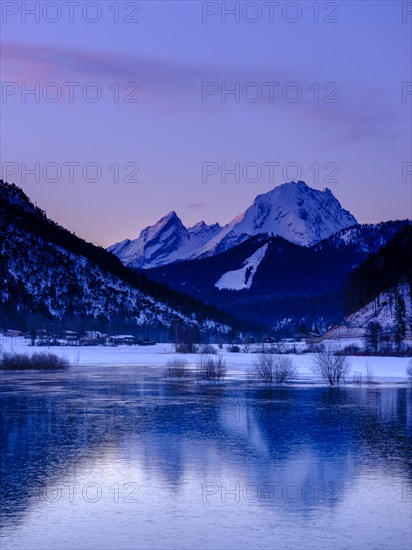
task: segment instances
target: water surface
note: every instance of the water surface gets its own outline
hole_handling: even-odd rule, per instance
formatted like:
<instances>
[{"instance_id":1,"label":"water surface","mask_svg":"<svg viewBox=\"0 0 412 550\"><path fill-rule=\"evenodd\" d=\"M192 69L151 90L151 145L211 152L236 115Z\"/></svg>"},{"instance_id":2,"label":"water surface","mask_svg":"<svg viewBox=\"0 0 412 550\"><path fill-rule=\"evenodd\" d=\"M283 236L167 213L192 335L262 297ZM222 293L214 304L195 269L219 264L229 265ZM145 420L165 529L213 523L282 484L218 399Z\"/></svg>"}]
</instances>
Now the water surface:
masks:
<instances>
[{"instance_id":1,"label":"water surface","mask_svg":"<svg viewBox=\"0 0 412 550\"><path fill-rule=\"evenodd\" d=\"M238 381L219 385L169 382L156 369L129 367L73 367L65 373L1 373L1 550L120 549L160 548L367 549L411 550L412 544L412 402L411 387L340 388L314 387L254 388Z\"/></svg>"}]
</instances>

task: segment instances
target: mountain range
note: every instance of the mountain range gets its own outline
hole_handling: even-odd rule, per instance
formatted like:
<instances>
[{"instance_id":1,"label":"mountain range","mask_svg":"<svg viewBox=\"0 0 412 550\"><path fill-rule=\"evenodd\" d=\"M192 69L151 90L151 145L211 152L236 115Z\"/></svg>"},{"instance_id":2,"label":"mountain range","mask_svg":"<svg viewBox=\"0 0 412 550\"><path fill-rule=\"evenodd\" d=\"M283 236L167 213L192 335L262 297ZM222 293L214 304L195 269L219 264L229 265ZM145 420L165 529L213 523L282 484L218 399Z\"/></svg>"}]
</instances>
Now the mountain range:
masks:
<instances>
[{"instance_id":1,"label":"mountain range","mask_svg":"<svg viewBox=\"0 0 412 550\"><path fill-rule=\"evenodd\" d=\"M49 219L18 187L0 181L0 327L28 329L32 325L53 325L126 331L144 335L144 330L159 339L170 339L178 326L206 334L225 337L233 330L261 332L276 331L286 334L295 333L302 324L309 328L318 327L321 331L355 313L384 292L393 292L412 281L411 266L405 259L410 253L412 226L410 220L389 221L376 224L359 224L351 213L343 208L330 190L313 190L303 182L286 183L257 197L248 209L225 226L200 222L187 229L174 211L141 232L139 238L114 245L107 250L86 242Z\"/></svg>"},{"instance_id":2,"label":"mountain range","mask_svg":"<svg viewBox=\"0 0 412 550\"><path fill-rule=\"evenodd\" d=\"M138 237L132 240L128 239L110 246L108 250L118 256L125 265L135 268L148 268L157 267L177 261L200 258L223 252L258 234L276 235L301 246L311 246L346 228L357 224L355 217L342 207L329 188L322 191L311 188L302 181L285 183L264 194L258 195L250 207L223 227L218 224L207 225L204 220L187 229L173 210L153 225L143 229Z\"/></svg>"},{"instance_id":3,"label":"mountain range","mask_svg":"<svg viewBox=\"0 0 412 550\"><path fill-rule=\"evenodd\" d=\"M150 280L166 284L174 290L188 294L229 313L244 322L250 322L277 330L288 328L294 331L301 323L326 330L331 324L340 322L349 311L346 289L352 271L381 250L401 231L411 224L409 220L391 221L374 224L359 224L354 216L343 208L329 188L322 191L311 188L303 181L285 183L264 194L258 195L249 208L222 227L218 224L208 225L203 221L187 229L174 211L141 232L137 239L123 241L108 248L126 265L146 274Z\"/></svg>"},{"instance_id":4,"label":"mountain range","mask_svg":"<svg viewBox=\"0 0 412 550\"><path fill-rule=\"evenodd\" d=\"M171 263L143 271L152 280L165 283L175 290L189 294L230 313L245 322L249 321L278 329L287 326L295 328L303 322L308 326L317 326L324 330L332 323L340 322L346 313L345 289L350 275L354 269L375 254L409 224L406 220L367 225L358 225L340 232L310 247L294 244L279 236L274 237L264 234L252 237L224 252L207 257Z\"/></svg>"}]
</instances>

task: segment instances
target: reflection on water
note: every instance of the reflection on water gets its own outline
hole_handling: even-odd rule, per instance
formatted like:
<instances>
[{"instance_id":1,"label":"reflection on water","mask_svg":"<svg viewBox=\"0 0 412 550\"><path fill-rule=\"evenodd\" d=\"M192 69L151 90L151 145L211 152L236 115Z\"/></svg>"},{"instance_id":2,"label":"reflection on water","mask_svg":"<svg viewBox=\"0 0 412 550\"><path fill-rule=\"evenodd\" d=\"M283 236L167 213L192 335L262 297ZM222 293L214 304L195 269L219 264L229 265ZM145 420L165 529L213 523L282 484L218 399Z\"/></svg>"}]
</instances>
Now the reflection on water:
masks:
<instances>
[{"instance_id":1,"label":"reflection on water","mask_svg":"<svg viewBox=\"0 0 412 550\"><path fill-rule=\"evenodd\" d=\"M76 368L60 374L1 373L1 549L96 548L203 548L366 548L411 549L412 512L412 397L410 387L364 388L288 387L276 389L254 388L240 382L216 386L168 383L152 369L120 368Z\"/></svg>"}]
</instances>

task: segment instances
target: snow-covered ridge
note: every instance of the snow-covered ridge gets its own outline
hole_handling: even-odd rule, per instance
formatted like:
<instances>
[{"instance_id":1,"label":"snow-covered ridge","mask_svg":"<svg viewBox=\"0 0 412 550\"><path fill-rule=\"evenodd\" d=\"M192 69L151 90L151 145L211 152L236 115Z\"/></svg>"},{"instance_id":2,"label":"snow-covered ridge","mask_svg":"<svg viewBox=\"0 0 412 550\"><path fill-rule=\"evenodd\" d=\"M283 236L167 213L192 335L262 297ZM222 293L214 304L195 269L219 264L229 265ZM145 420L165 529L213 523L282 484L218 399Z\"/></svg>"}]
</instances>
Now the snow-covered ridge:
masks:
<instances>
[{"instance_id":1,"label":"snow-covered ridge","mask_svg":"<svg viewBox=\"0 0 412 550\"><path fill-rule=\"evenodd\" d=\"M2 282L0 286L0 304L2 308L2 320L24 315L30 323L33 316L39 324L44 319L69 323L99 323L103 326L116 326L124 329L149 326L169 329L173 323L199 327L199 330L228 332L231 328L205 316L194 307L180 306L177 299L171 300L167 292L157 292L156 288L142 281L126 270L105 251L83 241L47 218L44 212L34 206L19 188L0 181L0 274ZM167 219L162 225L167 232Z\"/></svg>"},{"instance_id":2,"label":"snow-covered ridge","mask_svg":"<svg viewBox=\"0 0 412 550\"><path fill-rule=\"evenodd\" d=\"M347 211L342 208L339 202L328 188L323 191L312 189L303 182L284 183L267 193L257 196L252 205L242 214L230 222L218 237L222 241L230 237L245 235L251 236L261 233L271 234L280 236L293 243L305 246L311 246L345 228L357 223L356 219Z\"/></svg>"},{"instance_id":3,"label":"snow-covered ridge","mask_svg":"<svg viewBox=\"0 0 412 550\"><path fill-rule=\"evenodd\" d=\"M157 267L175 261L191 257L194 252L199 251L215 235L222 229L218 224L207 225L204 221L199 222L190 228L186 228L176 213L172 211L153 225L142 230L138 238L134 240L126 240L111 246L107 249L118 256L124 264L134 268L147 267Z\"/></svg>"},{"instance_id":4,"label":"snow-covered ridge","mask_svg":"<svg viewBox=\"0 0 412 550\"><path fill-rule=\"evenodd\" d=\"M0 256L5 260L7 270L0 293L0 303L19 298L12 293L18 284L24 286L24 293L37 307L41 307L56 318L63 318L67 313L68 307L75 314L98 318L102 315L109 320L120 316L138 326L156 322L169 326L176 317L188 322L190 320L185 315L156 300L104 270L83 257L70 252L59 246L54 245L30 234L21 232L15 228L10 228L0 248Z\"/></svg>"},{"instance_id":5,"label":"snow-covered ridge","mask_svg":"<svg viewBox=\"0 0 412 550\"><path fill-rule=\"evenodd\" d=\"M264 194L258 195L251 206L222 228L219 224L207 225L202 221L190 228L185 227L174 211L170 213L155 224L144 229L137 239L123 241L109 247L109 251L113 252L128 266L145 268L156 267L179 260L200 258L227 250L251 237L259 234L278 235L296 244L304 246L311 246L336 233L357 223L353 215L342 207L329 188L322 191L311 188L302 181L285 183Z\"/></svg>"},{"instance_id":6,"label":"snow-covered ridge","mask_svg":"<svg viewBox=\"0 0 412 550\"><path fill-rule=\"evenodd\" d=\"M346 247L354 246L360 251L366 254L375 254L393 238L401 230L408 225L412 225L412 220L397 220L393 221L382 222L375 224L359 224L342 230L335 234L330 238L315 245L314 250L323 250L329 247L340 251Z\"/></svg>"},{"instance_id":7,"label":"snow-covered ridge","mask_svg":"<svg viewBox=\"0 0 412 550\"><path fill-rule=\"evenodd\" d=\"M412 303L411 288L407 282L401 282L398 286L383 292L375 299L359 310L348 317L345 323L348 327L355 328L359 327L366 328L370 322L377 322L385 329L393 329L396 323L395 316L395 310L396 298L398 295L402 296L405 306L405 313L406 319L412 318Z\"/></svg>"}]
</instances>

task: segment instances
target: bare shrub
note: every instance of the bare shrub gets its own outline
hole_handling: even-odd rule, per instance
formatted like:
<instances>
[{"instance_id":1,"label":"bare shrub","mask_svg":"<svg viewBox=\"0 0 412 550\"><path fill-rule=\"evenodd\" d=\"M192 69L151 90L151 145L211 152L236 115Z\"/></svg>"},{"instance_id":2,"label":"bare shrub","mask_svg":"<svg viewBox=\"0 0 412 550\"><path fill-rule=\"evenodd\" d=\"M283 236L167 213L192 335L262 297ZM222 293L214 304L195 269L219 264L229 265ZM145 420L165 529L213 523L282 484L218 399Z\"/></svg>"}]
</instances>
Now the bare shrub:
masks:
<instances>
[{"instance_id":1,"label":"bare shrub","mask_svg":"<svg viewBox=\"0 0 412 550\"><path fill-rule=\"evenodd\" d=\"M187 377L189 373L188 370L188 363L185 359L181 359L175 358L177 359L172 359L167 362L166 375L170 378L183 378Z\"/></svg>"},{"instance_id":2,"label":"bare shrub","mask_svg":"<svg viewBox=\"0 0 412 550\"><path fill-rule=\"evenodd\" d=\"M284 383L295 379L297 375L296 367L292 359L288 357L276 357L274 361L274 374L273 374L275 382L280 383Z\"/></svg>"},{"instance_id":3,"label":"bare shrub","mask_svg":"<svg viewBox=\"0 0 412 550\"><path fill-rule=\"evenodd\" d=\"M221 354L215 355L206 354L202 354L198 362L198 375L201 380L215 381L219 381L223 379L226 375L227 370L226 368L226 364Z\"/></svg>"},{"instance_id":4,"label":"bare shrub","mask_svg":"<svg viewBox=\"0 0 412 550\"><path fill-rule=\"evenodd\" d=\"M372 367L368 364L366 366L366 380L367 384L373 384L374 382L374 371Z\"/></svg>"},{"instance_id":5,"label":"bare shrub","mask_svg":"<svg viewBox=\"0 0 412 550\"><path fill-rule=\"evenodd\" d=\"M307 346L308 352L311 353L319 353L325 350L325 345L322 343L308 343Z\"/></svg>"},{"instance_id":6,"label":"bare shrub","mask_svg":"<svg viewBox=\"0 0 412 550\"><path fill-rule=\"evenodd\" d=\"M253 381L262 382L271 384L273 382L274 360L272 354L260 353L257 358L253 360L253 370L249 374L249 378Z\"/></svg>"},{"instance_id":7,"label":"bare shrub","mask_svg":"<svg viewBox=\"0 0 412 550\"><path fill-rule=\"evenodd\" d=\"M253 370L248 374L250 381L261 382L269 384L274 382L279 383L283 383L295 379L297 374L296 368L292 360L287 357L273 357L273 355L265 353L261 353L256 360L253 361Z\"/></svg>"},{"instance_id":8,"label":"bare shrub","mask_svg":"<svg viewBox=\"0 0 412 550\"><path fill-rule=\"evenodd\" d=\"M194 353L193 354L198 352L198 345L194 343L179 343L175 344L175 349L176 353L190 354Z\"/></svg>"},{"instance_id":9,"label":"bare shrub","mask_svg":"<svg viewBox=\"0 0 412 550\"><path fill-rule=\"evenodd\" d=\"M280 354L284 352L284 346L281 344L277 342L272 342L272 343L265 345L264 346L260 348L260 353L276 354Z\"/></svg>"},{"instance_id":10,"label":"bare shrub","mask_svg":"<svg viewBox=\"0 0 412 550\"><path fill-rule=\"evenodd\" d=\"M242 349L243 353L248 353L250 352L251 344L253 343L253 339L249 337L247 337L244 342L243 344L243 348Z\"/></svg>"},{"instance_id":11,"label":"bare shrub","mask_svg":"<svg viewBox=\"0 0 412 550\"><path fill-rule=\"evenodd\" d=\"M31 364L31 360L30 356L26 354L16 353L4 353L2 357L1 368L7 370L28 370L32 369Z\"/></svg>"},{"instance_id":12,"label":"bare shrub","mask_svg":"<svg viewBox=\"0 0 412 550\"><path fill-rule=\"evenodd\" d=\"M314 355L312 361L311 369L314 374L321 376L321 378L331 386L340 383L341 379L348 375L350 371L350 364L348 359L346 356L336 355L332 349L325 349Z\"/></svg>"},{"instance_id":13,"label":"bare shrub","mask_svg":"<svg viewBox=\"0 0 412 550\"><path fill-rule=\"evenodd\" d=\"M412 385L412 359L410 359L408 364L406 368L406 373L409 381Z\"/></svg>"},{"instance_id":14,"label":"bare shrub","mask_svg":"<svg viewBox=\"0 0 412 550\"><path fill-rule=\"evenodd\" d=\"M341 350L339 350L335 351L336 355L345 355L349 356L353 355L357 355L361 354L362 351L360 347L355 344L351 344L346 346Z\"/></svg>"},{"instance_id":15,"label":"bare shrub","mask_svg":"<svg viewBox=\"0 0 412 550\"><path fill-rule=\"evenodd\" d=\"M64 358L51 353L34 353L31 357L31 363L33 369L52 369L63 369L68 368L69 362Z\"/></svg>"},{"instance_id":16,"label":"bare shrub","mask_svg":"<svg viewBox=\"0 0 412 550\"><path fill-rule=\"evenodd\" d=\"M232 353L239 353L240 351L240 346L235 344L233 344L229 346L228 351Z\"/></svg>"},{"instance_id":17,"label":"bare shrub","mask_svg":"<svg viewBox=\"0 0 412 550\"><path fill-rule=\"evenodd\" d=\"M200 346L200 353L203 354L217 354L217 350L216 349L213 345L207 344L202 344L204 345Z\"/></svg>"},{"instance_id":18,"label":"bare shrub","mask_svg":"<svg viewBox=\"0 0 412 550\"><path fill-rule=\"evenodd\" d=\"M64 358L51 353L35 353L30 356L25 354L13 353L5 353L2 358L1 363L1 369L10 370L59 370L67 368L69 365L68 361Z\"/></svg>"}]
</instances>

